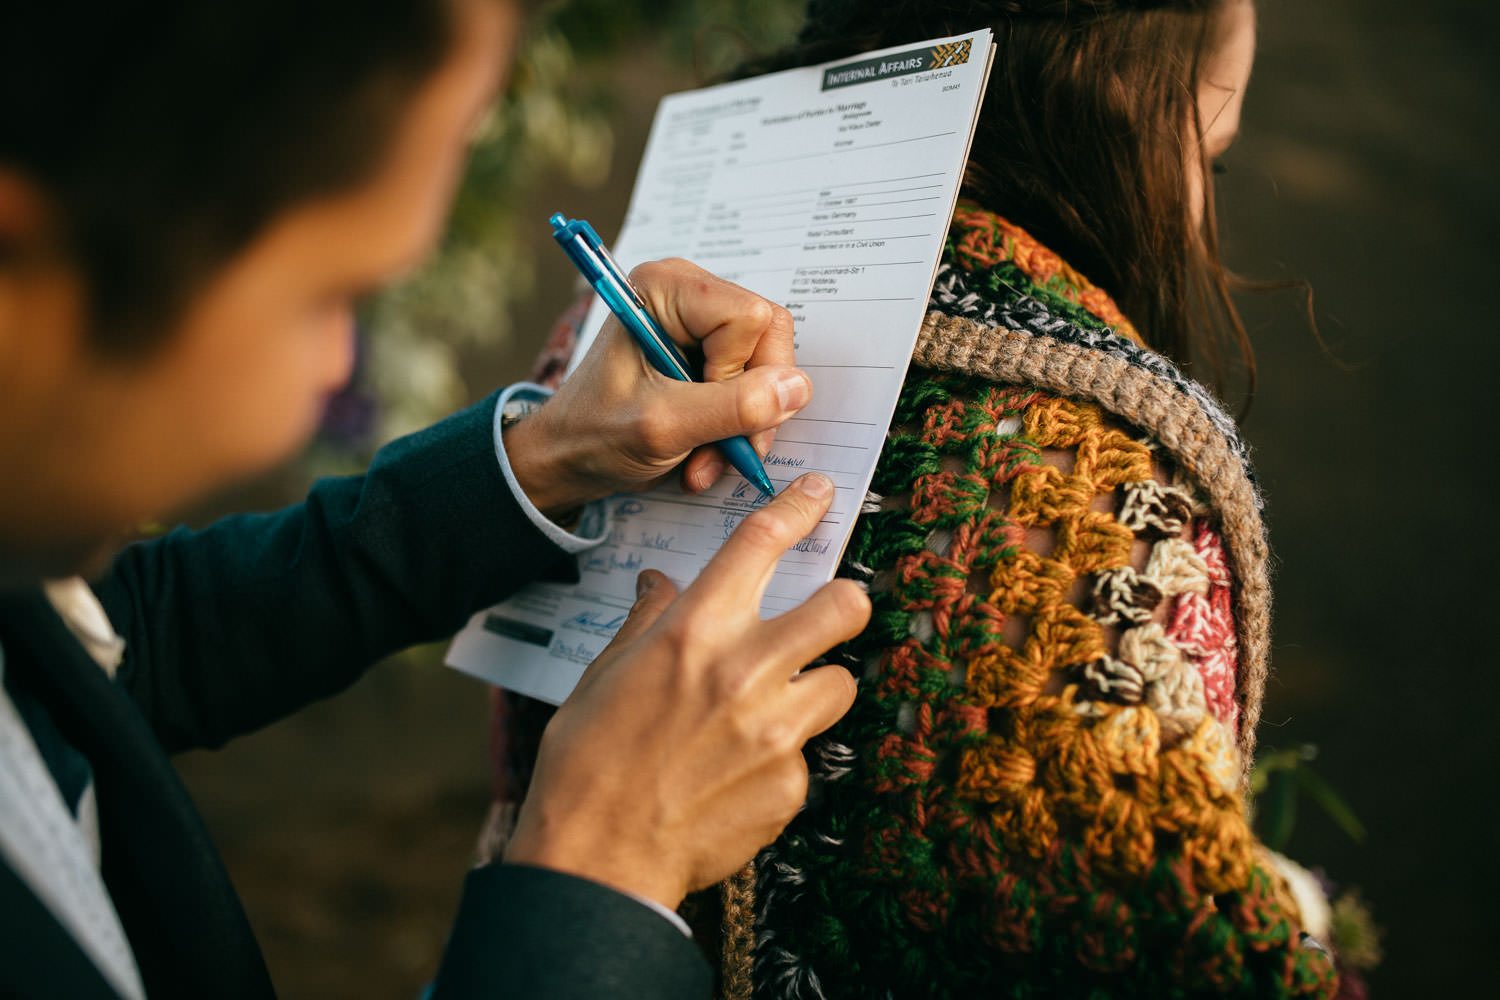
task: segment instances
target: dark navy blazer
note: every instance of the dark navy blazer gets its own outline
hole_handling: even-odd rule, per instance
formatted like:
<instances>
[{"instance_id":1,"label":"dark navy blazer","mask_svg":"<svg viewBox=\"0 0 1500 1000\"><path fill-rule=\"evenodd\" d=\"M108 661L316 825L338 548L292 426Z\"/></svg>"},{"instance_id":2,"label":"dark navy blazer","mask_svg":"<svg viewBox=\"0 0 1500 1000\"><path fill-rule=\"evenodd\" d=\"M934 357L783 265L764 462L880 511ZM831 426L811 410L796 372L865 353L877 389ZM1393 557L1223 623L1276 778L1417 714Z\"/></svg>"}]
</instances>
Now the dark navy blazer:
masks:
<instances>
[{"instance_id":1,"label":"dark navy blazer","mask_svg":"<svg viewBox=\"0 0 1500 1000\"><path fill-rule=\"evenodd\" d=\"M101 830L103 876L136 956L149 997L266 998L274 994L258 945L218 853L167 755L192 748L215 747L348 686L379 658L409 645L450 635L475 611L496 602L565 557L521 511L498 469L492 436L495 396L427 430L382 448L365 476L321 480L304 502L277 513L233 516L196 533L184 530L127 548L94 588L127 647L113 683L74 639L38 590L0 595L0 640L7 666L93 767ZM696 947L669 922L636 901L584 880L522 866L493 866L470 873L435 988L437 1000L459 997L706 997L712 978ZM0 862L0 997L115 997L81 950L11 870Z\"/></svg>"}]
</instances>

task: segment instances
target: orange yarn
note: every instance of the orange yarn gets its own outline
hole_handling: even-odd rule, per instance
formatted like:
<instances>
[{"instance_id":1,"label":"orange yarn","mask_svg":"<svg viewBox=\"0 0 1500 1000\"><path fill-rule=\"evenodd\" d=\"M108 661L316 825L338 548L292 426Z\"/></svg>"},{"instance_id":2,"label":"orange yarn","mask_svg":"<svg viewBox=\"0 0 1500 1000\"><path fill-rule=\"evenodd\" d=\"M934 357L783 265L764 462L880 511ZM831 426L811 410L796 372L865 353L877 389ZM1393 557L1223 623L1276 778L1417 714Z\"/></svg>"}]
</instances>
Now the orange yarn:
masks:
<instances>
[{"instance_id":1,"label":"orange yarn","mask_svg":"<svg viewBox=\"0 0 1500 1000\"><path fill-rule=\"evenodd\" d=\"M1107 417L1098 405L1050 395L1023 370L1017 384L915 368L908 374L874 481L878 500L857 524L845 559L869 583L876 610L869 629L838 654L865 676L854 708L829 736L840 763L766 859L758 975L770 994L786 997L1128 995L1328 996L1335 986L1328 956L1299 946L1291 894L1260 864L1240 794L1233 578L1198 485L1157 470L1160 446ZM1139 352L1110 334L1133 334L1105 295L1016 227L966 207L959 212L933 306L973 324L977 351L987 331L1072 339L1102 351Z\"/></svg>"},{"instance_id":2,"label":"orange yarn","mask_svg":"<svg viewBox=\"0 0 1500 1000\"><path fill-rule=\"evenodd\" d=\"M1036 284L1087 310L1118 333L1142 345L1140 335L1107 294L1018 226L966 202L959 205L953 225L964 233L955 243L956 261L971 269L989 268L1002 261L1008 261L1016 265Z\"/></svg>"}]
</instances>

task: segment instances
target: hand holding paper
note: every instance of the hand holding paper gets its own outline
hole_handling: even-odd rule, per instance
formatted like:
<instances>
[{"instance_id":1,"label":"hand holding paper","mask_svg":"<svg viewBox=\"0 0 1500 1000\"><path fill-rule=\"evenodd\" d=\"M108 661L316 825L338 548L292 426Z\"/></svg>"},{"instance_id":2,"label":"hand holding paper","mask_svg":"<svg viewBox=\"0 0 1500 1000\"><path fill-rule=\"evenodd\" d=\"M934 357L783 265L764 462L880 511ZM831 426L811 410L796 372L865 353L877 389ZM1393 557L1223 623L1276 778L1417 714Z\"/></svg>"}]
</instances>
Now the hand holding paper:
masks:
<instances>
[{"instance_id":1,"label":"hand holding paper","mask_svg":"<svg viewBox=\"0 0 1500 1000\"><path fill-rule=\"evenodd\" d=\"M505 860L567 871L675 907L688 891L718 882L774 837L802 804L808 780L801 745L840 718L854 700L854 679L840 666L800 669L830 647L859 633L871 614L868 597L850 580L828 582L798 608L768 622L755 613L779 557L823 517L834 492L826 477L807 475L745 520L681 597L666 576L649 571L641 577L650 584L603 653L592 663L546 730L531 787Z\"/></svg>"},{"instance_id":2,"label":"hand holding paper","mask_svg":"<svg viewBox=\"0 0 1500 1000\"><path fill-rule=\"evenodd\" d=\"M985 30L666 97L659 107L624 227L612 247L623 265L680 253L782 306L774 334L754 334L755 323L713 331L703 340L708 378L730 376L741 429L777 432L762 464L774 484L817 470L835 482L835 500L811 534L784 555L760 602L766 617L795 607L833 577L873 473L926 307L955 203L989 67L991 36ZM705 488L722 468L716 455L699 450L684 474L694 496L671 487L610 500L611 531L604 543L579 557L579 585L534 584L502 604L475 615L449 650L448 663L507 688L561 703L582 670L604 648L633 598L634 576L649 566L685 587L760 500L740 479ZM610 397L628 343L597 302L579 335L603 331L554 400L584 407ZM789 364L787 313L795 323L796 362L815 386L810 404L772 419L773 372ZM692 297L721 294L711 277L691 278L647 292L659 320L677 314L686 329ZM652 459L687 452L683 440L652 436ZM652 415L624 412L615 415L641 430ZM655 463L633 465L636 482L651 482ZM680 263L658 263L636 272L645 285L652 268L687 268ZM710 440L736 422L727 419L696 439ZM714 391L714 386L681 386L682 392Z\"/></svg>"},{"instance_id":3,"label":"hand holding paper","mask_svg":"<svg viewBox=\"0 0 1500 1000\"><path fill-rule=\"evenodd\" d=\"M586 359L546 405L506 433L506 449L518 480L530 499L544 512L565 511L592 500L622 492L642 492L661 484L684 459L683 484L694 493L714 485L726 464L709 442L743 433L763 453L775 428L805 406L811 396L811 382L793 365L792 320L786 309L680 259L640 264L630 276L665 331L689 354L702 354L704 383L672 382L652 369L616 321L610 319Z\"/></svg>"}]
</instances>

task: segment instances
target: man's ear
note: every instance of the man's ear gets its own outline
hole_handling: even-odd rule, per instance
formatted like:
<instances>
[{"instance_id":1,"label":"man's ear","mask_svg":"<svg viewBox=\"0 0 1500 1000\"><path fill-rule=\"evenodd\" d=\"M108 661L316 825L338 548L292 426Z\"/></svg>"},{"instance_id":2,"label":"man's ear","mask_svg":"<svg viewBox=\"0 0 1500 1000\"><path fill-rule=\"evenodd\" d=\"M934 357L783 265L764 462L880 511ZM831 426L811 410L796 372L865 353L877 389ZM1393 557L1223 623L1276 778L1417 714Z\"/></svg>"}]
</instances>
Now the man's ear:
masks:
<instances>
[{"instance_id":1,"label":"man's ear","mask_svg":"<svg viewBox=\"0 0 1500 1000\"><path fill-rule=\"evenodd\" d=\"M41 272L35 265L55 258L56 236L51 223L50 203L42 188L26 174L0 163L0 364L13 368L19 363L14 352L27 341L35 339L34 332L26 329L34 317L39 283L34 279Z\"/></svg>"}]
</instances>

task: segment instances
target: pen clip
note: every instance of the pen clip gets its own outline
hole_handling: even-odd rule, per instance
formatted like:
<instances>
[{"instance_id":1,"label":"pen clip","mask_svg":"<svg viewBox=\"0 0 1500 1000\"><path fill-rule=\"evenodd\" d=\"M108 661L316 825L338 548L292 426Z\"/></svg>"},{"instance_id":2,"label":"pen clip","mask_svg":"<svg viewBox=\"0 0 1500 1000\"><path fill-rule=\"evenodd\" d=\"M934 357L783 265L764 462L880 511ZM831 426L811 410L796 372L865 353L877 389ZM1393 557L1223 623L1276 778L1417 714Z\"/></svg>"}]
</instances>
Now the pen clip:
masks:
<instances>
[{"instance_id":1,"label":"pen clip","mask_svg":"<svg viewBox=\"0 0 1500 1000\"><path fill-rule=\"evenodd\" d=\"M651 314L644 299L609 252L590 223L581 219L569 220L559 212L550 217L554 237L596 292L610 304L612 300L625 299L621 306L638 314L639 334L650 342L641 344L653 366L667 376L685 381L700 381L701 375Z\"/></svg>"},{"instance_id":2,"label":"pen clip","mask_svg":"<svg viewBox=\"0 0 1500 1000\"><path fill-rule=\"evenodd\" d=\"M610 277L639 309L646 309L645 301L616 261L590 223L583 219L567 220L558 212L551 220L554 230L554 237L570 254L592 284L594 277L589 271L595 270ZM579 257L585 254L588 266Z\"/></svg>"},{"instance_id":3,"label":"pen clip","mask_svg":"<svg viewBox=\"0 0 1500 1000\"><path fill-rule=\"evenodd\" d=\"M635 304L642 309L646 308L645 301L588 222L583 220L576 220L581 228L581 235L590 251L592 251L599 263L610 276L624 289L628 292Z\"/></svg>"}]
</instances>

